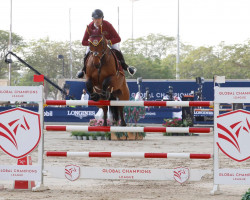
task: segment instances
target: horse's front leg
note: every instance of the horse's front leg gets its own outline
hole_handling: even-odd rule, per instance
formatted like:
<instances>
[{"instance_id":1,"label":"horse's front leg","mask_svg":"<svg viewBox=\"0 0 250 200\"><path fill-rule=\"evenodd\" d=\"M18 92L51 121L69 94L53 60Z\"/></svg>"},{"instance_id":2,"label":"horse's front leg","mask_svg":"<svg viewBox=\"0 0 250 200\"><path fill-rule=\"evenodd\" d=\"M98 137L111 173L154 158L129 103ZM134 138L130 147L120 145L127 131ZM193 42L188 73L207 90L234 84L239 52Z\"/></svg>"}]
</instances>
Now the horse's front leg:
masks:
<instances>
[{"instance_id":1,"label":"horse's front leg","mask_svg":"<svg viewBox=\"0 0 250 200\"><path fill-rule=\"evenodd\" d=\"M90 93L90 99L96 101L98 101L100 99L100 95L96 93L94 93L93 88L92 80L91 79L87 79L85 84L86 84L87 91Z\"/></svg>"},{"instance_id":2,"label":"horse's front leg","mask_svg":"<svg viewBox=\"0 0 250 200\"><path fill-rule=\"evenodd\" d=\"M127 126L127 125L124 119L124 115L123 108L125 107L122 106L120 107L118 107L121 121L121 126Z\"/></svg>"},{"instance_id":3,"label":"horse's front leg","mask_svg":"<svg viewBox=\"0 0 250 200\"><path fill-rule=\"evenodd\" d=\"M102 85L102 98L107 100L110 99L110 88L111 90L110 86L111 80L111 76L110 76L106 78L105 78Z\"/></svg>"},{"instance_id":4,"label":"horse's front leg","mask_svg":"<svg viewBox=\"0 0 250 200\"><path fill-rule=\"evenodd\" d=\"M108 107L106 106L104 107L102 107L104 116L103 117L104 123L103 121L103 126L107 126L107 115Z\"/></svg>"}]
</instances>

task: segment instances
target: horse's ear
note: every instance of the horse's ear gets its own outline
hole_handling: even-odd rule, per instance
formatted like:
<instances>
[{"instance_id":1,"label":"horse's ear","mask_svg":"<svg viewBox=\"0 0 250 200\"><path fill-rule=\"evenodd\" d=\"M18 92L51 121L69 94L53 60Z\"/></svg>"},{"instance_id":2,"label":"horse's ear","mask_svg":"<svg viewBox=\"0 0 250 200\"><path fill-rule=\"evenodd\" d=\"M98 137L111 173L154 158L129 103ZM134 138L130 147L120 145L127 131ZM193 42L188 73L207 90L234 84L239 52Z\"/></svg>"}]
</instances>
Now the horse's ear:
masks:
<instances>
[{"instance_id":1,"label":"horse's ear","mask_svg":"<svg viewBox=\"0 0 250 200\"><path fill-rule=\"evenodd\" d=\"M87 25L87 31L89 35L92 35L92 29L88 27L90 26Z\"/></svg>"}]
</instances>

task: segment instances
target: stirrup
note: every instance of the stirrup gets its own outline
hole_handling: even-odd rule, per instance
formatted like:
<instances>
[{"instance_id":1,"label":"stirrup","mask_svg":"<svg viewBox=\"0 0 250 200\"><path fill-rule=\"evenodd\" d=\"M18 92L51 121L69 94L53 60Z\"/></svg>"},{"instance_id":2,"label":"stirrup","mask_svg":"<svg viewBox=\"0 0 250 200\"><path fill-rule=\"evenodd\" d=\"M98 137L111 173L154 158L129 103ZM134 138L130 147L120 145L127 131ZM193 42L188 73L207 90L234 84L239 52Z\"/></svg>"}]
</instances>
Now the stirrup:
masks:
<instances>
[{"instance_id":1,"label":"stirrup","mask_svg":"<svg viewBox=\"0 0 250 200\"><path fill-rule=\"evenodd\" d=\"M84 78L85 73L82 71L78 71L76 75L77 78Z\"/></svg>"},{"instance_id":2,"label":"stirrup","mask_svg":"<svg viewBox=\"0 0 250 200\"><path fill-rule=\"evenodd\" d=\"M135 67L131 66L129 66L127 70L130 75L132 76L136 73L137 69ZM129 68L133 69L134 71L134 73L132 73L134 74L130 73Z\"/></svg>"}]
</instances>

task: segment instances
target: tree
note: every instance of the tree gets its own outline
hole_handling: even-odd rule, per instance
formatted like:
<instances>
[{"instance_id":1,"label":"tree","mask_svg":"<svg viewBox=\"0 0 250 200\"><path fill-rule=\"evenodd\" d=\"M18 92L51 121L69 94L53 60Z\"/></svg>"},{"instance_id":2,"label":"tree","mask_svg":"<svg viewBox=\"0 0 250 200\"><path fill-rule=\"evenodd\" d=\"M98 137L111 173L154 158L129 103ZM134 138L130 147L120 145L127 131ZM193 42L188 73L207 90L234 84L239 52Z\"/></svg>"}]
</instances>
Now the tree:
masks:
<instances>
[{"instance_id":1,"label":"tree","mask_svg":"<svg viewBox=\"0 0 250 200\"><path fill-rule=\"evenodd\" d=\"M3 78L7 78L8 70L8 66L5 62L5 55L7 54L9 42L9 32L2 30L0 30L0 79ZM21 51L25 44L22 37L14 33L12 33L12 49L17 52ZM19 64L14 62L12 65L11 74L12 72L13 82L17 79L19 73L16 72L19 70Z\"/></svg>"},{"instance_id":2,"label":"tree","mask_svg":"<svg viewBox=\"0 0 250 200\"><path fill-rule=\"evenodd\" d=\"M70 78L69 59L69 44L67 43L52 41L48 38L41 39L36 41L34 40L28 43L29 48L26 49L24 53L24 57L27 63L28 63L41 73L48 77L52 81L57 84L58 79L63 78L62 73L63 70L62 65L62 61L58 59L58 55L64 55L65 69L66 74L65 78ZM80 49L79 45L75 41L72 46L72 52L74 60L73 64L73 76L79 68L75 68L74 66L81 66L81 55L84 55L84 48ZM38 84L33 82L33 76L34 72L30 70L23 66L23 75L20 81L19 85L36 85ZM45 95L46 99L49 96L55 99L59 91L49 84L45 83Z\"/></svg>"}]
</instances>

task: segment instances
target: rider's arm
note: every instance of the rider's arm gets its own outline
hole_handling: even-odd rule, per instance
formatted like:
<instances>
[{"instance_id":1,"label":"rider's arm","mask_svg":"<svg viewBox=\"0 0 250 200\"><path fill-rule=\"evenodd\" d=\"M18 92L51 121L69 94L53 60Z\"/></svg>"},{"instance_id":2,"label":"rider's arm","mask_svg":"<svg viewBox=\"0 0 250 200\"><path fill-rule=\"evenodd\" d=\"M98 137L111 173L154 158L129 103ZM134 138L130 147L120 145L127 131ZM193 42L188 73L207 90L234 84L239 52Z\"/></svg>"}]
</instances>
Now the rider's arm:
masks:
<instances>
[{"instance_id":1,"label":"rider's arm","mask_svg":"<svg viewBox=\"0 0 250 200\"><path fill-rule=\"evenodd\" d=\"M111 45L118 43L122 40L121 39L120 37L112 25L113 24L109 24L109 32L111 37L110 42L111 40Z\"/></svg>"},{"instance_id":2,"label":"rider's arm","mask_svg":"<svg viewBox=\"0 0 250 200\"><path fill-rule=\"evenodd\" d=\"M88 28L86 28L84 36L82 42L83 47L84 46L88 46L89 44L88 40L89 38Z\"/></svg>"}]
</instances>

